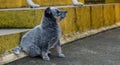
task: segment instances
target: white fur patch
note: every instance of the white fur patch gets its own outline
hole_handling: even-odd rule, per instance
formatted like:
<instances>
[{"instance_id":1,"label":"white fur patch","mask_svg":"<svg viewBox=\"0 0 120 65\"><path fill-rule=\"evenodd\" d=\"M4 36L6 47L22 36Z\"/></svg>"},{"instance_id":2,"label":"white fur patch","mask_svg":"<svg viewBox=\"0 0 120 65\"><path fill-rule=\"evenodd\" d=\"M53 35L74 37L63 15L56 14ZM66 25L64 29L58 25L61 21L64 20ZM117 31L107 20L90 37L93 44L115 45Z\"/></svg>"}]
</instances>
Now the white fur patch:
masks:
<instances>
[{"instance_id":1,"label":"white fur patch","mask_svg":"<svg viewBox=\"0 0 120 65\"><path fill-rule=\"evenodd\" d=\"M58 9L55 7L50 7L51 11L52 10Z\"/></svg>"}]
</instances>

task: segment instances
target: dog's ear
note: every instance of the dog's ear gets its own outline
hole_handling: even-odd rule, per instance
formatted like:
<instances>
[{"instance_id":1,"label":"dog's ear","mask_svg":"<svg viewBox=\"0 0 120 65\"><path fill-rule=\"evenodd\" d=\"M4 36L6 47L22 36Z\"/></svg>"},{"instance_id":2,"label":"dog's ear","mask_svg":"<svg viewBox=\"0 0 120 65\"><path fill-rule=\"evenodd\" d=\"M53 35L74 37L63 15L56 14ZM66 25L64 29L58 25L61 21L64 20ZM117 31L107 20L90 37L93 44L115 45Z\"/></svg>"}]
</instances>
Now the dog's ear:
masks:
<instances>
[{"instance_id":1,"label":"dog's ear","mask_svg":"<svg viewBox=\"0 0 120 65\"><path fill-rule=\"evenodd\" d=\"M49 7L45 9L45 15L44 13L45 17L52 17L52 13L50 7Z\"/></svg>"}]
</instances>

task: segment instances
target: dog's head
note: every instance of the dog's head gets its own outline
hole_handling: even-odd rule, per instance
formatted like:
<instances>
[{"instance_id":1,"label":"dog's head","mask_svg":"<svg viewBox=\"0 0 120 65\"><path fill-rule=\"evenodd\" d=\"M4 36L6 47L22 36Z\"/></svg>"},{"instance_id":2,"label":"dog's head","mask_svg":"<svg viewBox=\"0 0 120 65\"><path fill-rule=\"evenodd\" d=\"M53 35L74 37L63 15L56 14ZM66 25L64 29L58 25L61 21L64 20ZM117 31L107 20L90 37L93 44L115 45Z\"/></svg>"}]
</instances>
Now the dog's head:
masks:
<instances>
[{"instance_id":1,"label":"dog's head","mask_svg":"<svg viewBox=\"0 0 120 65\"><path fill-rule=\"evenodd\" d=\"M60 21L66 17L66 15L67 11L63 11L58 9L54 7L48 7L45 11L45 15L44 13L45 17L55 19L58 21Z\"/></svg>"}]
</instances>

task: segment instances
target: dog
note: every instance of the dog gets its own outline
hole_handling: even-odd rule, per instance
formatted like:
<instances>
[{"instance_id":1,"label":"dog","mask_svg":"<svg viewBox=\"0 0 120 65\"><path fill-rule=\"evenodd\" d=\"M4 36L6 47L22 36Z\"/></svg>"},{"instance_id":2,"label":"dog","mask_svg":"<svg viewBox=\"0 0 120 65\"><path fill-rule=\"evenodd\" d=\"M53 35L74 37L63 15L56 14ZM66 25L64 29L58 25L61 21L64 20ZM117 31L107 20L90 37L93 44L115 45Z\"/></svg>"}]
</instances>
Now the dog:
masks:
<instances>
[{"instance_id":1,"label":"dog","mask_svg":"<svg viewBox=\"0 0 120 65\"><path fill-rule=\"evenodd\" d=\"M31 0L27 0L27 2L31 9L32 8L39 8L40 6L41 5L36 4Z\"/></svg>"},{"instance_id":2,"label":"dog","mask_svg":"<svg viewBox=\"0 0 120 65\"><path fill-rule=\"evenodd\" d=\"M16 54L18 54L22 51L23 51L29 55L29 56L34 57L40 55L42 55L43 60L47 60L46 61L50 60L49 55L48 57L49 50L53 47L55 47L57 51L58 55L58 57L64 58L65 56L62 52L60 42L61 31L60 29L59 22L65 18L67 13L67 11L63 11L58 9L54 7L49 7L45 9L44 16L43 16L41 24L35 27L29 31L24 35L23 36L21 39L21 42L19 46L14 49L13 48L13 52Z\"/></svg>"}]
</instances>

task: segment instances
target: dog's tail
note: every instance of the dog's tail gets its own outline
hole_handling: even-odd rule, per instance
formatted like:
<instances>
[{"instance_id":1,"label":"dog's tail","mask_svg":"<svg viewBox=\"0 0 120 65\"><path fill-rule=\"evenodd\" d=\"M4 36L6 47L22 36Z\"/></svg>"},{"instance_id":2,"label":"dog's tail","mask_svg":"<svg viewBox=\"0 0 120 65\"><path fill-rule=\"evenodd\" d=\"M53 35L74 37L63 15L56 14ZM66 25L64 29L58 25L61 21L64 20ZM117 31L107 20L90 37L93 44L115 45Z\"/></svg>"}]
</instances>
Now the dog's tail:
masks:
<instances>
[{"instance_id":1,"label":"dog's tail","mask_svg":"<svg viewBox=\"0 0 120 65\"><path fill-rule=\"evenodd\" d=\"M22 48L19 46L18 46L13 49L13 53L17 55L21 53L19 52L22 52Z\"/></svg>"}]
</instances>

